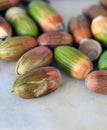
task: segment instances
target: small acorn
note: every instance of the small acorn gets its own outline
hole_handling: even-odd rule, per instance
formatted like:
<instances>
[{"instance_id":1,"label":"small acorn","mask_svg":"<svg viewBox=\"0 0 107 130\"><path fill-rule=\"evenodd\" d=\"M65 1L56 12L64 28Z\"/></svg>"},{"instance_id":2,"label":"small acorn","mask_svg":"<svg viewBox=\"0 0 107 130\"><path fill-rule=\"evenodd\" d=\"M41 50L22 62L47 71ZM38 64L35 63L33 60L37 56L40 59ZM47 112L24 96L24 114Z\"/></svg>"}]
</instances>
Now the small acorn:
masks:
<instances>
[{"instance_id":1,"label":"small acorn","mask_svg":"<svg viewBox=\"0 0 107 130\"><path fill-rule=\"evenodd\" d=\"M53 59L53 54L51 50L47 47L41 46L34 48L28 51L23 55L21 56L16 65L16 66L15 70L17 74L21 75L30 71L33 69L35 69L41 67L47 66L50 65Z\"/></svg>"},{"instance_id":2,"label":"small acorn","mask_svg":"<svg viewBox=\"0 0 107 130\"><path fill-rule=\"evenodd\" d=\"M57 69L54 67L41 67L37 69L35 69L33 70L20 76L14 83L13 88L13 92L18 96L22 98L28 99L31 98L35 98L43 96L53 92L54 91L60 86L61 80L61 74L58 69Z\"/></svg>"},{"instance_id":3,"label":"small acorn","mask_svg":"<svg viewBox=\"0 0 107 130\"><path fill-rule=\"evenodd\" d=\"M16 34L22 36L31 36L35 37L37 36L39 32L38 33L38 28L36 24L27 14L25 10L19 7L12 7L10 8L6 11L6 12L5 16L7 20L12 26L15 31Z\"/></svg>"},{"instance_id":4,"label":"small acorn","mask_svg":"<svg viewBox=\"0 0 107 130\"><path fill-rule=\"evenodd\" d=\"M73 35L74 40L78 45L80 41L85 38L92 38L91 30L90 26L90 22L89 21L85 15L78 15L80 16L72 17L69 23L69 27L67 28L69 28L69 32Z\"/></svg>"},{"instance_id":5,"label":"small acorn","mask_svg":"<svg viewBox=\"0 0 107 130\"><path fill-rule=\"evenodd\" d=\"M0 11L3 11L13 6L15 6L19 5L19 0L0 0Z\"/></svg>"},{"instance_id":6,"label":"small acorn","mask_svg":"<svg viewBox=\"0 0 107 130\"><path fill-rule=\"evenodd\" d=\"M12 36L12 29L10 25L8 23L1 15L0 17L0 40L4 40Z\"/></svg>"},{"instance_id":7,"label":"small acorn","mask_svg":"<svg viewBox=\"0 0 107 130\"><path fill-rule=\"evenodd\" d=\"M94 92L102 94L107 94L107 70L102 70L98 71L94 71L88 74L85 80L85 84L88 89Z\"/></svg>"},{"instance_id":8,"label":"small acorn","mask_svg":"<svg viewBox=\"0 0 107 130\"><path fill-rule=\"evenodd\" d=\"M0 59L8 61L15 61L19 59L25 52L37 46L37 42L36 41L33 37L27 36L18 36L14 37L7 39L0 43Z\"/></svg>"},{"instance_id":9,"label":"small acorn","mask_svg":"<svg viewBox=\"0 0 107 130\"><path fill-rule=\"evenodd\" d=\"M100 41L101 44L106 48L107 48L107 17L103 16L99 16L97 17L92 20L91 27L92 33L96 40Z\"/></svg>"},{"instance_id":10,"label":"small acorn","mask_svg":"<svg viewBox=\"0 0 107 130\"><path fill-rule=\"evenodd\" d=\"M43 34L38 37L38 44L44 46L46 46L50 48L55 48L56 46L65 45L72 45L72 41L73 41L72 37L69 33L62 31L51 31L53 32L48 32Z\"/></svg>"},{"instance_id":11,"label":"small acorn","mask_svg":"<svg viewBox=\"0 0 107 130\"><path fill-rule=\"evenodd\" d=\"M88 5L88 7L86 7L83 11L84 14L88 16L91 20L99 16L106 16L107 18L107 13L106 8L105 10L102 6L98 5L90 4L92 5Z\"/></svg>"},{"instance_id":12,"label":"small acorn","mask_svg":"<svg viewBox=\"0 0 107 130\"><path fill-rule=\"evenodd\" d=\"M36 21L44 32L57 31L62 30L64 29L62 17L47 3L39 0L35 1L33 1L29 3L28 8L28 12L31 17Z\"/></svg>"},{"instance_id":13,"label":"small acorn","mask_svg":"<svg viewBox=\"0 0 107 130\"><path fill-rule=\"evenodd\" d=\"M93 61L97 60L99 56L100 56L102 52L102 48L99 42L95 40L91 39L84 39L80 41L80 45L78 49L90 58L91 61Z\"/></svg>"},{"instance_id":14,"label":"small acorn","mask_svg":"<svg viewBox=\"0 0 107 130\"><path fill-rule=\"evenodd\" d=\"M75 48L74 47L66 46L59 46L55 48L54 51L54 56L55 60L60 67L71 76L77 79L84 79L87 75L93 68L93 65L89 58L84 54Z\"/></svg>"}]
</instances>

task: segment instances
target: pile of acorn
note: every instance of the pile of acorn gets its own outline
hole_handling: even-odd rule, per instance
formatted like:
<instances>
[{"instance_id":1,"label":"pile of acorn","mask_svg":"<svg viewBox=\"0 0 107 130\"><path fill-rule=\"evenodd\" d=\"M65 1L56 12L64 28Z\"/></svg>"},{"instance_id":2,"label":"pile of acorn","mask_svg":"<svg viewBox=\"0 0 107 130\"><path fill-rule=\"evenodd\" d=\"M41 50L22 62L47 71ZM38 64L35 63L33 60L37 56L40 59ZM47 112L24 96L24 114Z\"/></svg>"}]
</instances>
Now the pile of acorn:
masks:
<instances>
[{"instance_id":1,"label":"pile of acorn","mask_svg":"<svg viewBox=\"0 0 107 130\"><path fill-rule=\"evenodd\" d=\"M13 92L18 96L24 98L33 98L40 97L47 94L52 92L58 88L61 84L62 77L60 72L56 67L50 66L54 58L55 63L59 65L62 69L64 71L74 78L79 79L85 79L85 84L87 88L94 92L103 94L107 94L107 41L107 0L100 0L100 5L89 5L84 9L82 14L71 18L68 25L68 32L64 32L64 25L63 20L59 14L51 6L46 0L23 0L24 4L26 7L25 9L20 6L20 0L0 0L0 59L8 61L17 61L15 69L16 73L21 76L14 82L13 88ZM95 64L97 64L97 70L94 68Z\"/></svg>"}]
</instances>

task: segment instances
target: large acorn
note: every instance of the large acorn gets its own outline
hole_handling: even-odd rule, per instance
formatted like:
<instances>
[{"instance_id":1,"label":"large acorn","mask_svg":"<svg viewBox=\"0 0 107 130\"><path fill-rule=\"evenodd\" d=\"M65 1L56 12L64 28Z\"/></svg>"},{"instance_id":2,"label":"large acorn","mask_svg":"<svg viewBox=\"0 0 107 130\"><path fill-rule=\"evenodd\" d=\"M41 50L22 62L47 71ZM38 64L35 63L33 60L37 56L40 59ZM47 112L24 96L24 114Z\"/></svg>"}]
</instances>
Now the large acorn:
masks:
<instances>
[{"instance_id":1,"label":"large acorn","mask_svg":"<svg viewBox=\"0 0 107 130\"><path fill-rule=\"evenodd\" d=\"M100 70L98 71L94 71L88 74L85 80L85 84L88 89L94 92L102 94L106 94L107 96L107 70Z\"/></svg>"},{"instance_id":2,"label":"large acorn","mask_svg":"<svg viewBox=\"0 0 107 130\"><path fill-rule=\"evenodd\" d=\"M37 20L38 25L39 24L43 31L47 32L52 31L63 30L63 21L61 17L48 3L38 0L36 1L32 1L28 6L28 12L32 17L36 22Z\"/></svg>"},{"instance_id":3,"label":"large acorn","mask_svg":"<svg viewBox=\"0 0 107 130\"><path fill-rule=\"evenodd\" d=\"M18 37L13 37L3 41L3 42L0 43L0 59L1 59L9 61L14 61L19 59L24 53L32 48L36 47L37 46L37 42L36 41L33 37L27 36L16 36Z\"/></svg>"},{"instance_id":4,"label":"large acorn","mask_svg":"<svg viewBox=\"0 0 107 130\"><path fill-rule=\"evenodd\" d=\"M69 32L72 33L73 37L75 42L79 44L81 40L83 40L85 38L92 38L91 30L90 26L90 22L89 21L85 15L79 15L75 17L72 17L69 23Z\"/></svg>"},{"instance_id":5,"label":"large acorn","mask_svg":"<svg viewBox=\"0 0 107 130\"><path fill-rule=\"evenodd\" d=\"M93 65L89 58L84 54L75 48L74 47L66 46L58 46L60 47L56 47L54 51L54 56L55 60L62 69L66 72L73 77L77 79L83 79L87 76L88 72L92 70L93 69Z\"/></svg>"},{"instance_id":6,"label":"large acorn","mask_svg":"<svg viewBox=\"0 0 107 130\"><path fill-rule=\"evenodd\" d=\"M53 58L53 54L51 50L47 47L41 46L34 48L28 51L23 55L21 56L16 65L16 73L21 75L30 71L33 69L35 69L41 67L47 66L51 63Z\"/></svg>"},{"instance_id":7,"label":"large acorn","mask_svg":"<svg viewBox=\"0 0 107 130\"><path fill-rule=\"evenodd\" d=\"M62 31L54 31L50 32L47 32L43 34L38 37L38 44L44 46L46 46L50 48L54 48L61 45L72 45L72 41L73 41L72 37L69 33Z\"/></svg>"},{"instance_id":8,"label":"large acorn","mask_svg":"<svg viewBox=\"0 0 107 130\"><path fill-rule=\"evenodd\" d=\"M13 86L13 92L18 96L22 98L35 98L40 97L44 95L46 95L54 91L60 86L61 80L61 75L59 71L60 70L58 70L54 67L40 67L42 68L35 69L31 71L20 76L15 82Z\"/></svg>"}]
</instances>

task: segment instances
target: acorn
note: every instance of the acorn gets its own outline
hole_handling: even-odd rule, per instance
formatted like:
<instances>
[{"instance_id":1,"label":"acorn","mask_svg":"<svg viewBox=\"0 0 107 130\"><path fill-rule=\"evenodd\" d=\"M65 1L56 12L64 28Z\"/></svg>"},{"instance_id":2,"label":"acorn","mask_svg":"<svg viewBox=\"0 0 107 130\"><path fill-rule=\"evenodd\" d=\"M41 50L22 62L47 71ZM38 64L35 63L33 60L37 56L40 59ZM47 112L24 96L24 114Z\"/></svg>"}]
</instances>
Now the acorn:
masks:
<instances>
[{"instance_id":1,"label":"acorn","mask_svg":"<svg viewBox=\"0 0 107 130\"><path fill-rule=\"evenodd\" d=\"M2 11L7 9L13 6L15 6L19 5L19 0L0 0L0 11Z\"/></svg>"},{"instance_id":2,"label":"acorn","mask_svg":"<svg viewBox=\"0 0 107 130\"><path fill-rule=\"evenodd\" d=\"M92 33L96 40L100 41L101 44L106 48L107 48L107 17L103 16L99 16L97 17L92 20L91 27Z\"/></svg>"},{"instance_id":3,"label":"acorn","mask_svg":"<svg viewBox=\"0 0 107 130\"><path fill-rule=\"evenodd\" d=\"M89 58L84 54L75 48L74 47L66 46L59 46L55 48L54 51L54 56L55 60L60 67L71 76L77 79L84 79L87 75L93 68L93 65Z\"/></svg>"},{"instance_id":4,"label":"acorn","mask_svg":"<svg viewBox=\"0 0 107 130\"><path fill-rule=\"evenodd\" d=\"M21 75L30 71L33 69L39 68L40 67L44 67L50 65L53 59L53 54L51 50L47 47L41 46L34 48L28 51L23 55L21 56L16 65L16 66L15 70L17 74Z\"/></svg>"},{"instance_id":5,"label":"acorn","mask_svg":"<svg viewBox=\"0 0 107 130\"><path fill-rule=\"evenodd\" d=\"M63 21L61 16L47 3L39 0L35 1L32 1L28 6L28 12L31 17L32 15L32 17L39 25L44 32L57 31L62 30L64 29L63 25Z\"/></svg>"},{"instance_id":6,"label":"acorn","mask_svg":"<svg viewBox=\"0 0 107 130\"><path fill-rule=\"evenodd\" d=\"M85 80L85 84L87 88L91 91L102 94L107 94L107 70L101 70L97 71L94 71L88 74Z\"/></svg>"},{"instance_id":7,"label":"acorn","mask_svg":"<svg viewBox=\"0 0 107 130\"><path fill-rule=\"evenodd\" d=\"M98 41L91 39L84 39L80 41L80 45L78 49L90 58L91 61L93 61L97 60L100 55L101 55L102 51L102 47Z\"/></svg>"},{"instance_id":8,"label":"acorn","mask_svg":"<svg viewBox=\"0 0 107 130\"><path fill-rule=\"evenodd\" d=\"M69 28L69 32L73 35L74 40L78 45L80 41L85 38L92 38L91 30L90 26L90 22L89 21L85 15L79 15L75 17L72 17L69 23L69 27L67 28Z\"/></svg>"},{"instance_id":9,"label":"acorn","mask_svg":"<svg viewBox=\"0 0 107 130\"><path fill-rule=\"evenodd\" d=\"M28 99L31 98L35 98L43 96L53 92L54 91L60 86L61 80L61 74L58 69L57 69L54 67L40 67L40 68L32 70L33 71L29 71L29 72L22 75L16 80L13 86L13 91L15 94L16 95L22 98Z\"/></svg>"},{"instance_id":10,"label":"acorn","mask_svg":"<svg viewBox=\"0 0 107 130\"><path fill-rule=\"evenodd\" d=\"M98 61L98 69L101 70L107 70L107 50L105 50L100 57Z\"/></svg>"},{"instance_id":11,"label":"acorn","mask_svg":"<svg viewBox=\"0 0 107 130\"><path fill-rule=\"evenodd\" d=\"M38 33L38 28L36 24L27 14L25 10L19 7L12 7L10 8L6 11L6 12L5 16L7 20L12 26L15 31L16 34L21 36L25 35L23 36L31 36L35 37L37 36L39 32Z\"/></svg>"},{"instance_id":12,"label":"acorn","mask_svg":"<svg viewBox=\"0 0 107 130\"><path fill-rule=\"evenodd\" d=\"M0 40L4 40L12 36L12 29L8 22L1 16L0 17Z\"/></svg>"},{"instance_id":13,"label":"acorn","mask_svg":"<svg viewBox=\"0 0 107 130\"><path fill-rule=\"evenodd\" d=\"M37 42L36 41L33 37L27 36L18 36L14 37L7 39L0 43L0 59L8 61L15 61L19 59L25 52L37 46Z\"/></svg>"},{"instance_id":14,"label":"acorn","mask_svg":"<svg viewBox=\"0 0 107 130\"><path fill-rule=\"evenodd\" d=\"M43 34L38 37L38 44L42 46L46 46L50 48L54 48L61 45L72 45L73 40L71 35L69 33L62 31L53 31L51 32L47 32Z\"/></svg>"},{"instance_id":15,"label":"acorn","mask_svg":"<svg viewBox=\"0 0 107 130\"><path fill-rule=\"evenodd\" d=\"M88 16L91 20L99 16L106 16L107 18L107 13L106 8L105 10L102 6L98 5L90 4L92 5L88 5L88 7L86 7L83 11L84 14Z\"/></svg>"}]
</instances>

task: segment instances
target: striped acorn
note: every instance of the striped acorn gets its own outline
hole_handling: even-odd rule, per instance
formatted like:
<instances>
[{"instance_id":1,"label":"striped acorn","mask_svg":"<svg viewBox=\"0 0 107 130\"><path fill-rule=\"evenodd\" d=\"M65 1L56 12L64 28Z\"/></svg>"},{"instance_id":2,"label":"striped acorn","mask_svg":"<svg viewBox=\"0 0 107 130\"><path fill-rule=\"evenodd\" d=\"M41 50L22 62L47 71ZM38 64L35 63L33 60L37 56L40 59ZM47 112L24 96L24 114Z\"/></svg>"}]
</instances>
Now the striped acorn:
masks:
<instances>
[{"instance_id":1,"label":"striped acorn","mask_svg":"<svg viewBox=\"0 0 107 130\"><path fill-rule=\"evenodd\" d=\"M79 42L85 38L92 38L91 30L90 26L90 22L89 21L85 15L79 15L75 17L72 17L69 23L69 28L70 34L71 32L74 38L75 42L79 44Z\"/></svg>"},{"instance_id":2,"label":"striped acorn","mask_svg":"<svg viewBox=\"0 0 107 130\"><path fill-rule=\"evenodd\" d=\"M0 0L0 11L4 10L13 6L17 6L19 4L19 0Z\"/></svg>"},{"instance_id":3,"label":"striped acorn","mask_svg":"<svg viewBox=\"0 0 107 130\"><path fill-rule=\"evenodd\" d=\"M44 46L46 46L50 48L55 48L56 46L65 45L72 45L72 41L73 41L72 37L69 33L62 31L53 31L51 32L47 32L39 36L38 40L38 44Z\"/></svg>"},{"instance_id":4,"label":"striped acorn","mask_svg":"<svg viewBox=\"0 0 107 130\"><path fill-rule=\"evenodd\" d=\"M89 58L84 54L75 48L74 47L66 46L58 46L60 47L56 47L54 51L54 56L55 60L62 69L66 72L73 77L77 79L84 79L90 70L91 71L93 69L93 65Z\"/></svg>"},{"instance_id":5,"label":"striped acorn","mask_svg":"<svg viewBox=\"0 0 107 130\"><path fill-rule=\"evenodd\" d=\"M61 17L48 3L38 0L36 1L31 2L28 6L28 12L32 17L35 21L37 21L40 26L41 27L43 31L47 32L52 31L63 30L64 26L63 28L63 22Z\"/></svg>"},{"instance_id":6,"label":"striped acorn","mask_svg":"<svg viewBox=\"0 0 107 130\"><path fill-rule=\"evenodd\" d=\"M30 71L33 69L35 69L41 67L48 66L50 63L51 65L51 63L53 59L53 54L51 50L47 47L41 46L34 48L28 51L23 55L21 56L16 65L16 73L20 75L21 75Z\"/></svg>"},{"instance_id":7,"label":"striped acorn","mask_svg":"<svg viewBox=\"0 0 107 130\"><path fill-rule=\"evenodd\" d=\"M10 8L6 11L6 12L5 16L7 20L12 26L14 29L16 34L19 35L31 36L36 37L38 34L38 29L36 24L27 14L25 10L19 7L12 7Z\"/></svg>"},{"instance_id":8,"label":"striped acorn","mask_svg":"<svg viewBox=\"0 0 107 130\"><path fill-rule=\"evenodd\" d=\"M88 74L85 80L85 84L88 89L94 92L102 94L106 94L107 96L107 70L100 70L98 71L94 71Z\"/></svg>"},{"instance_id":9,"label":"striped acorn","mask_svg":"<svg viewBox=\"0 0 107 130\"><path fill-rule=\"evenodd\" d=\"M33 37L27 36L16 36L18 37L13 37L3 41L3 42L0 43L0 59L1 59L9 61L14 61L19 59L24 53L32 48L36 47L37 46L37 42L36 41Z\"/></svg>"},{"instance_id":10,"label":"striped acorn","mask_svg":"<svg viewBox=\"0 0 107 130\"><path fill-rule=\"evenodd\" d=\"M8 23L4 18L0 16L0 40L3 40L7 38L11 37L12 33L12 29L10 25Z\"/></svg>"},{"instance_id":11,"label":"striped acorn","mask_svg":"<svg viewBox=\"0 0 107 130\"><path fill-rule=\"evenodd\" d=\"M13 92L18 96L22 98L28 99L29 98L35 98L40 97L44 95L46 95L56 90L60 85L61 80L61 76L60 71L53 67L42 67L37 69L36 69L22 75L16 80L13 86Z\"/></svg>"}]
</instances>

